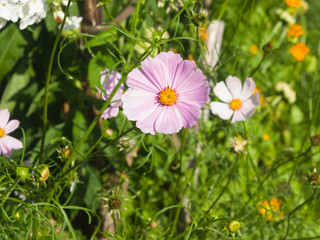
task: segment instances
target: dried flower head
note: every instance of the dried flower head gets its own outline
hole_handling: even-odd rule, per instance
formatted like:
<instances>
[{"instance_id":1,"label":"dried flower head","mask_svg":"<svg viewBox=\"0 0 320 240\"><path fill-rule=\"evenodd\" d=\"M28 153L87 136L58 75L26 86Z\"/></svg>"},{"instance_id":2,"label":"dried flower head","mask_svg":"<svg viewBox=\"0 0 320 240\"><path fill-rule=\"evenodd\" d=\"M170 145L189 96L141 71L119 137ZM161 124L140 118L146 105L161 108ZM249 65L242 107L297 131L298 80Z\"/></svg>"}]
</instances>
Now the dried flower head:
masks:
<instances>
[{"instance_id":1,"label":"dried flower head","mask_svg":"<svg viewBox=\"0 0 320 240\"><path fill-rule=\"evenodd\" d=\"M314 167L314 171L312 172L308 172L308 177L305 178L310 182L310 184L315 188L320 186L320 176L317 172L315 168Z\"/></svg>"},{"instance_id":2,"label":"dried flower head","mask_svg":"<svg viewBox=\"0 0 320 240\"><path fill-rule=\"evenodd\" d=\"M243 152L241 153L247 154L247 152L246 148L248 144L248 141L240 136L239 134L238 136L237 136L232 139L230 138L231 143L232 141L232 147L235 152L238 153Z\"/></svg>"},{"instance_id":3,"label":"dried flower head","mask_svg":"<svg viewBox=\"0 0 320 240\"><path fill-rule=\"evenodd\" d=\"M58 158L59 158L63 161L67 160L70 156L72 152L72 150L70 146L68 145L67 145L62 148L58 148L57 150L58 154Z\"/></svg>"}]
</instances>

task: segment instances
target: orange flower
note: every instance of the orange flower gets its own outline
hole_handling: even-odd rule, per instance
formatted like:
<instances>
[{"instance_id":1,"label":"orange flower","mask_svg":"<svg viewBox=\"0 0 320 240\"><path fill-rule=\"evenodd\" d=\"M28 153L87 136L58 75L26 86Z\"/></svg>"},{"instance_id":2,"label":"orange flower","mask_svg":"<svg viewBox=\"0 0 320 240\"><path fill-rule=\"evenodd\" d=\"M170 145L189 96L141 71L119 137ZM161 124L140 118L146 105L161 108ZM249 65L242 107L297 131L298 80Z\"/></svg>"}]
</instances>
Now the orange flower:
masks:
<instances>
[{"instance_id":1,"label":"orange flower","mask_svg":"<svg viewBox=\"0 0 320 240\"><path fill-rule=\"evenodd\" d=\"M305 32L301 25L297 24L292 25L291 23L290 25L290 29L288 29L286 30L288 35L291 37L296 38L304 34Z\"/></svg>"},{"instance_id":2,"label":"orange flower","mask_svg":"<svg viewBox=\"0 0 320 240\"><path fill-rule=\"evenodd\" d=\"M292 46L289 50L290 54L294 57L295 57L297 61L303 61L305 57L305 56L309 51L309 49L305 44L301 43L297 43L297 44Z\"/></svg>"},{"instance_id":3,"label":"orange flower","mask_svg":"<svg viewBox=\"0 0 320 240\"><path fill-rule=\"evenodd\" d=\"M195 61L195 59L194 59L192 54L188 54L188 60L193 61Z\"/></svg>"},{"instance_id":4,"label":"orange flower","mask_svg":"<svg viewBox=\"0 0 320 240\"><path fill-rule=\"evenodd\" d=\"M274 220L274 217L278 217L282 218L284 217L284 213L283 212L279 213L282 200L277 198L276 196L269 201L265 200L265 201L260 202L261 207L258 207L259 213L259 214L267 216L266 217L266 219L267 221Z\"/></svg>"},{"instance_id":5,"label":"orange flower","mask_svg":"<svg viewBox=\"0 0 320 240\"><path fill-rule=\"evenodd\" d=\"M290 7L295 8L299 8L300 6L300 0L285 0L286 4Z\"/></svg>"},{"instance_id":6,"label":"orange flower","mask_svg":"<svg viewBox=\"0 0 320 240\"><path fill-rule=\"evenodd\" d=\"M205 42L208 36L207 29L206 25L205 27L201 27L200 30L200 37L203 42Z\"/></svg>"}]
</instances>

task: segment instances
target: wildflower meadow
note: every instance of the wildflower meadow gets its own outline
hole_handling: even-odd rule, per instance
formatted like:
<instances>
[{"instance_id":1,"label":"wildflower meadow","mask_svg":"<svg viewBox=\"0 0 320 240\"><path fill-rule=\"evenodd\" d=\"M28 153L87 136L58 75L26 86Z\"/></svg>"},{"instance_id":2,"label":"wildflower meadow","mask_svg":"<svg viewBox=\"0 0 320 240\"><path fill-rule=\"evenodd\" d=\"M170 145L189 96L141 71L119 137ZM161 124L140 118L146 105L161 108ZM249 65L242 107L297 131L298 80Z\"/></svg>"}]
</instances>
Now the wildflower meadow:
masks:
<instances>
[{"instance_id":1,"label":"wildflower meadow","mask_svg":"<svg viewBox=\"0 0 320 240\"><path fill-rule=\"evenodd\" d=\"M281 240L320 239L320 18L320 1L313 0L47 0L0 0L0 239L9 240L31 239L36 240L84 239L112 240L167 240L208 239Z\"/></svg>"}]
</instances>

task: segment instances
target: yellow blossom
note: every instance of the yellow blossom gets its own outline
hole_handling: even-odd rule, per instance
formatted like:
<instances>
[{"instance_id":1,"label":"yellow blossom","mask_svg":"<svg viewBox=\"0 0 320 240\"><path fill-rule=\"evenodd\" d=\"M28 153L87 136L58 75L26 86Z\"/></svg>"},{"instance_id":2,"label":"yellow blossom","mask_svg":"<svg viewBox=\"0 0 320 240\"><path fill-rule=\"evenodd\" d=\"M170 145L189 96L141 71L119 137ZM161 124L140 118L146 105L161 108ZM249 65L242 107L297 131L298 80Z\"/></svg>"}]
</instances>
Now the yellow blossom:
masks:
<instances>
[{"instance_id":1,"label":"yellow blossom","mask_svg":"<svg viewBox=\"0 0 320 240\"><path fill-rule=\"evenodd\" d=\"M301 3L300 0L285 0L286 4L290 7L295 8L299 8Z\"/></svg>"},{"instance_id":2,"label":"yellow blossom","mask_svg":"<svg viewBox=\"0 0 320 240\"><path fill-rule=\"evenodd\" d=\"M293 24L295 25L290 24L290 28L286 30L288 35L293 38L296 38L304 34L305 32L301 25L297 24Z\"/></svg>"},{"instance_id":3,"label":"yellow blossom","mask_svg":"<svg viewBox=\"0 0 320 240\"><path fill-rule=\"evenodd\" d=\"M301 43L297 43L297 44L292 46L289 50L290 54L298 61L303 61L305 57L305 56L309 51L309 49L305 44Z\"/></svg>"},{"instance_id":4,"label":"yellow blossom","mask_svg":"<svg viewBox=\"0 0 320 240\"><path fill-rule=\"evenodd\" d=\"M258 46L255 44L251 44L249 50L250 53L255 56L258 54Z\"/></svg>"},{"instance_id":5,"label":"yellow blossom","mask_svg":"<svg viewBox=\"0 0 320 240\"><path fill-rule=\"evenodd\" d=\"M270 135L266 133L262 136L262 139L266 141L270 140Z\"/></svg>"}]
</instances>

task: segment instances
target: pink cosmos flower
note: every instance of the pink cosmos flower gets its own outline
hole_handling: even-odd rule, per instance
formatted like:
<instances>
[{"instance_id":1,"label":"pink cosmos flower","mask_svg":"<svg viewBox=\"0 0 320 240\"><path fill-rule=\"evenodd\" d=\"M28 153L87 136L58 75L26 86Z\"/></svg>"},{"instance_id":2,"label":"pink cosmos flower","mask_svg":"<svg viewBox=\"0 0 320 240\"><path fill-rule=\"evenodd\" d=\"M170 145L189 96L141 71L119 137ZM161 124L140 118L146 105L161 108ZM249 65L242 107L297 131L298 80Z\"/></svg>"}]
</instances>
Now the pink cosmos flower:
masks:
<instances>
[{"instance_id":1,"label":"pink cosmos flower","mask_svg":"<svg viewBox=\"0 0 320 240\"><path fill-rule=\"evenodd\" d=\"M106 101L109 97L109 95L110 95L121 78L121 74L117 73L118 72L111 71L111 72L106 80L104 78L108 75L109 69L105 69L105 71L101 72L101 75L100 80L102 87L103 85L104 92L102 92L102 99ZM102 118L106 119L114 117L118 115L119 109L122 105L121 98L123 91L123 85L122 83L112 99L110 106L104 112L101 116ZM97 88L100 94L101 92L99 88L98 88Z\"/></svg>"},{"instance_id":2,"label":"pink cosmos flower","mask_svg":"<svg viewBox=\"0 0 320 240\"><path fill-rule=\"evenodd\" d=\"M239 78L231 76L228 76L226 80L227 85L222 81L217 83L213 90L215 94L218 98L224 102L224 103L214 101L210 103L210 107L213 114L216 115L225 120L230 119L233 114L231 123L234 123L238 121L243 121L247 118L250 118L253 114L256 108L260 103L259 98L259 94L257 93L253 95L253 92L255 88L255 82L250 78L246 78L243 87Z\"/></svg>"},{"instance_id":3,"label":"pink cosmos flower","mask_svg":"<svg viewBox=\"0 0 320 240\"><path fill-rule=\"evenodd\" d=\"M10 113L7 108L2 110L0 110L0 155L5 155L9 157L11 156L11 152L13 148L15 150L23 148L23 146L22 142L12 137L7 135L8 134L12 132L19 127L20 123L18 120L13 120L9 121L10 115Z\"/></svg>"},{"instance_id":4,"label":"pink cosmos flower","mask_svg":"<svg viewBox=\"0 0 320 240\"><path fill-rule=\"evenodd\" d=\"M195 125L201 113L201 108L209 99L209 86L200 69L197 68L194 61L184 60L179 55L172 52L162 52L153 58L147 57L141 64L141 69L137 68L128 74L127 79L128 90L122 95L123 107L123 113L130 121L136 121L136 125L142 132L154 134L157 133L171 134L179 131L182 127L189 128Z\"/></svg>"}]
</instances>

